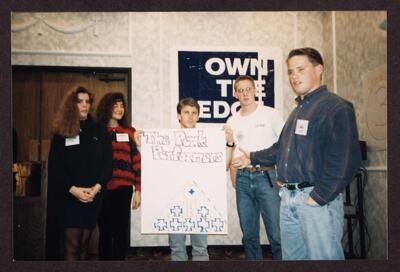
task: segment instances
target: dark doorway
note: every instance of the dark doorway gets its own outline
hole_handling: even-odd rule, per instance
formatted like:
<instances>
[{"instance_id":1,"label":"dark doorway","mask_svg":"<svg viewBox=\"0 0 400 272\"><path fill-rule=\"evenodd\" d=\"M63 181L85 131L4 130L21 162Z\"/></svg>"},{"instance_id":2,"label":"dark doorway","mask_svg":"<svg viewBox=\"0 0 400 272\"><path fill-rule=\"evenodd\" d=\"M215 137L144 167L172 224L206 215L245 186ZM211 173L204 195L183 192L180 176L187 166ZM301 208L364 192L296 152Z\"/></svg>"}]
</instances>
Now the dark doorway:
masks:
<instances>
[{"instance_id":1,"label":"dark doorway","mask_svg":"<svg viewBox=\"0 0 400 272\"><path fill-rule=\"evenodd\" d=\"M95 102L92 109L95 110L98 102L104 94L110 91L118 91L123 93L128 101L130 101L130 69L126 68L98 68L62 67L13 66L12 72L13 118L13 126L16 132L18 141L17 150L16 161L20 162L29 161L47 160L51 135L51 126L53 118L65 93L70 90L73 86L80 85L88 89L95 94Z\"/></svg>"},{"instance_id":2,"label":"dark doorway","mask_svg":"<svg viewBox=\"0 0 400 272\"><path fill-rule=\"evenodd\" d=\"M41 172L39 179L39 193L31 194L30 191L38 191L34 188L28 188L23 195L17 195L14 191L14 203L13 207L14 221L14 260L33 260L56 259L59 249L54 241L57 240L57 235L54 231L49 233L49 229L55 230L48 224L52 224L51 219L46 217L47 205L47 174L46 165L52 136L51 132L52 122L64 94L77 85L85 87L95 95L95 101L92 107L92 113L95 112L98 103L105 94L111 91L123 92L128 102L131 100L130 90L131 84L131 68L60 67L39 66L12 66L12 105L13 129L15 133L16 153L13 158L14 162L24 165L40 165ZM90 251L97 251L97 231L92 234L92 245ZM128 111L130 112L131 103L128 103Z\"/></svg>"}]
</instances>

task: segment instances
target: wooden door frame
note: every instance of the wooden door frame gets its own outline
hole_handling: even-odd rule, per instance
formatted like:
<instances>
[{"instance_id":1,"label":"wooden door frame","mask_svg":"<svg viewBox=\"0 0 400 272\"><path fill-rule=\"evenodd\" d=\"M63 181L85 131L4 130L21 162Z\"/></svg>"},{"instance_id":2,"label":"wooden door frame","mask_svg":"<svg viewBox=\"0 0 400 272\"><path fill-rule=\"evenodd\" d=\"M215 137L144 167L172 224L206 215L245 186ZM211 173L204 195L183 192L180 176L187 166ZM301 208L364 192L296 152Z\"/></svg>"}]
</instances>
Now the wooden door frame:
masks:
<instances>
[{"instance_id":1,"label":"wooden door frame","mask_svg":"<svg viewBox=\"0 0 400 272\"><path fill-rule=\"evenodd\" d=\"M47 66L25 65L12 65L12 72L19 71L28 71L33 72L31 71L44 72L65 72L88 73L126 73L128 81L128 95L127 100L128 112L132 113L131 112L132 108L131 97L132 97L131 90L132 83L131 81L132 77L131 75L132 67L88 67L66 66Z\"/></svg>"},{"instance_id":2,"label":"wooden door frame","mask_svg":"<svg viewBox=\"0 0 400 272\"><path fill-rule=\"evenodd\" d=\"M19 65L12 65L12 73L19 72L65 72L86 74L87 73L91 74L100 73L119 73L126 74L128 82L127 99L127 104L128 112L131 112L132 105L131 100L132 95L131 92L131 68L111 67L83 67L61 66L41 66ZM41 192L39 201L40 203L41 210L47 211L47 174L42 176ZM41 255L46 255L41 257L44 261L48 256L48 249L44 249L47 247L47 232L46 227L43 231L45 236L42 241L41 248L46 252L41 252ZM40 217L41 222L46 222L45 227L47 224L47 212L44 212L41 219ZM13 89L11 89L11 98L13 95ZM42 171L48 171L43 168ZM13 118L13 111L11 115ZM25 198L29 200L32 198ZM14 222L14 228L16 227ZM38 249L32 249L34 251ZM43 79L40 80L43 82Z\"/></svg>"},{"instance_id":3,"label":"wooden door frame","mask_svg":"<svg viewBox=\"0 0 400 272\"><path fill-rule=\"evenodd\" d=\"M127 109L130 114L128 120L131 120L132 116L132 105L131 100L132 96L131 89L132 84L131 81L131 68L127 67L87 67L65 66L43 66L21 65L12 65L12 73L21 72L32 72L40 73L41 77L41 85L43 82L43 78L44 73L74 73L84 75L89 75L97 78L98 80L107 82L107 80L101 79L97 74L108 73L117 73L124 74L128 80L127 85ZM40 129L38 138L42 141L42 132ZM12 120L14 120L14 112L12 112ZM116 80L109 77L109 81ZM13 98L13 88L11 95ZM42 126L39 124L40 128Z\"/></svg>"}]
</instances>

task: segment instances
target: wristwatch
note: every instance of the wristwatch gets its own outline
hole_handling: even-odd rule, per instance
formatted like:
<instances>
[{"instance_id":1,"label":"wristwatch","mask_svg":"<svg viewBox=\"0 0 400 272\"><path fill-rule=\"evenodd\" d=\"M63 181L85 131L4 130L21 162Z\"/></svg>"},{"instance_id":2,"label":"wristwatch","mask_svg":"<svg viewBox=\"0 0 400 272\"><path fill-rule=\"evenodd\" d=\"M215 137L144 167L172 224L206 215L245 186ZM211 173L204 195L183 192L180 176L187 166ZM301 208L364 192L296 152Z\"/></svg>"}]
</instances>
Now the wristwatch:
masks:
<instances>
[{"instance_id":1,"label":"wristwatch","mask_svg":"<svg viewBox=\"0 0 400 272\"><path fill-rule=\"evenodd\" d=\"M229 147L234 147L235 146L235 142L231 143L233 144L226 143L226 146Z\"/></svg>"}]
</instances>

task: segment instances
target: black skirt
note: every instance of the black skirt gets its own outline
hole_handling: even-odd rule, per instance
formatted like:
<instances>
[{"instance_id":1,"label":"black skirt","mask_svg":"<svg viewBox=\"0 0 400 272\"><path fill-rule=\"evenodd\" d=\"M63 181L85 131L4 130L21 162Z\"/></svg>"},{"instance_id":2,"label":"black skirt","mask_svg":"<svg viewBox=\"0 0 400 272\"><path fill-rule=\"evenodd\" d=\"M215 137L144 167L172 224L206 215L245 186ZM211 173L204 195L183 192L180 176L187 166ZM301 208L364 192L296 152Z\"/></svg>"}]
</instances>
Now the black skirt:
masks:
<instances>
[{"instance_id":1,"label":"black skirt","mask_svg":"<svg viewBox=\"0 0 400 272\"><path fill-rule=\"evenodd\" d=\"M93 229L96 225L98 220L102 202L102 193L98 193L93 202L85 203L79 201L78 199L71 195L64 203L60 204L60 207L58 216L61 228L70 228Z\"/></svg>"}]
</instances>

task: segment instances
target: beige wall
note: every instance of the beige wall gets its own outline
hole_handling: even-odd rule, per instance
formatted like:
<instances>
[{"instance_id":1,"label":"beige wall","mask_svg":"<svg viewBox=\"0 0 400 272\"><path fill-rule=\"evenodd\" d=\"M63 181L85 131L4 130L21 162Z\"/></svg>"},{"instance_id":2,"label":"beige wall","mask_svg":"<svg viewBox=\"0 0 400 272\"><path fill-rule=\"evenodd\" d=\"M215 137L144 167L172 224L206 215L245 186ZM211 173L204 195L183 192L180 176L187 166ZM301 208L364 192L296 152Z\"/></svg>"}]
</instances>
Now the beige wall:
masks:
<instances>
[{"instance_id":1,"label":"beige wall","mask_svg":"<svg viewBox=\"0 0 400 272\"><path fill-rule=\"evenodd\" d=\"M336 24L336 52L337 90L338 94L353 102L356 110L360 139L367 141L368 151L368 159L365 165L368 170L368 180L365 189L365 205L368 227L372 242L369 258L374 259L380 259L387 258L387 138L387 117L386 82L387 48L387 32L379 27L386 17L386 12L338 12L334 13Z\"/></svg>"},{"instance_id":2,"label":"beige wall","mask_svg":"<svg viewBox=\"0 0 400 272\"><path fill-rule=\"evenodd\" d=\"M283 60L293 47L312 46L319 50L325 58L325 69L324 80L330 89L353 102L356 109L360 138L366 140L369 145L369 158L366 165L370 170L365 194L368 225L372 241L369 257L379 259L386 258L387 239L386 166L386 127L381 124L386 118L386 32L378 27L386 17L386 12L222 12L114 13L24 13L12 14L12 64L39 65L118 67L132 67L132 120L136 128L159 128L171 126L171 115L175 109L171 105L175 103L170 85L170 49L174 47L203 46L228 46L257 47L270 46L282 48ZM295 105L286 76L286 66L283 64L283 114L285 119ZM235 218L235 208L229 217ZM381 103L371 103L381 98ZM230 196L230 206L234 205Z\"/></svg>"}]
</instances>

